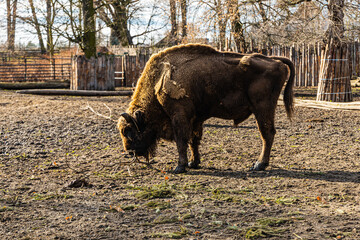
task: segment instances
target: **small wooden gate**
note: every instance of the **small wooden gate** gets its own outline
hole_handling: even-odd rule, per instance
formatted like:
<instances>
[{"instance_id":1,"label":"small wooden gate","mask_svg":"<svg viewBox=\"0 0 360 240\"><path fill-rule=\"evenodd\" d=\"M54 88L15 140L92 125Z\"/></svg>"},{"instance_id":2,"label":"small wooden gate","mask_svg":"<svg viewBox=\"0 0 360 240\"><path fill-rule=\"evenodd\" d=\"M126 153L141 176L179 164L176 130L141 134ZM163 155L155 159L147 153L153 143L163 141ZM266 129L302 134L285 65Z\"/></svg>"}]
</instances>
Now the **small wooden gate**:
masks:
<instances>
[{"instance_id":1,"label":"small wooden gate","mask_svg":"<svg viewBox=\"0 0 360 240\"><path fill-rule=\"evenodd\" d=\"M140 55L132 56L128 55L116 56L115 59L115 71L114 69L115 77L115 86L118 87L135 87L136 83L142 72L146 64L150 57L150 55L138 54Z\"/></svg>"}]
</instances>

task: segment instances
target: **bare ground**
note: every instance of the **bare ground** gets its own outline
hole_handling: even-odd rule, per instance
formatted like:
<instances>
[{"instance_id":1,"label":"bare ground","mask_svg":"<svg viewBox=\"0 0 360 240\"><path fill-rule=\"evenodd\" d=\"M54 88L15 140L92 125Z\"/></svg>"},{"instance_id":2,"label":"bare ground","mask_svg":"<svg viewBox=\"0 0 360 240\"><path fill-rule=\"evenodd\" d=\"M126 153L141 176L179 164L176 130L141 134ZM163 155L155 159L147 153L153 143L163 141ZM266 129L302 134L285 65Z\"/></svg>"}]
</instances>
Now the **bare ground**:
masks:
<instances>
[{"instance_id":1,"label":"bare ground","mask_svg":"<svg viewBox=\"0 0 360 240\"><path fill-rule=\"evenodd\" d=\"M115 122L96 115L87 108L87 103L95 110L105 115L110 115L107 106L112 110L113 120L126 109L130 99L126 97L77 97L20 95L10 91L0 91L0 239L127 239L172 238L195 239L360 239L360 111L326 110L298 107L293 121L289 123L282 105L277 108L276 123L277 130L270 167L264 172L249 172L250 167L260 153L261 141L253 116L236 128L230 121L215 119L207 121L204 130L204 136L200 150L202 154L202 169L189 171L185 174L175 175L170 172L176 165L177 154L174 143L161 142L151 167L139 163L125 164L126 159L120 154L123 150ZM314 90L297 89L298 97L309 99L314 98ZM355 100L359 101L359 94Z\"/></svg>"}]
</instances>

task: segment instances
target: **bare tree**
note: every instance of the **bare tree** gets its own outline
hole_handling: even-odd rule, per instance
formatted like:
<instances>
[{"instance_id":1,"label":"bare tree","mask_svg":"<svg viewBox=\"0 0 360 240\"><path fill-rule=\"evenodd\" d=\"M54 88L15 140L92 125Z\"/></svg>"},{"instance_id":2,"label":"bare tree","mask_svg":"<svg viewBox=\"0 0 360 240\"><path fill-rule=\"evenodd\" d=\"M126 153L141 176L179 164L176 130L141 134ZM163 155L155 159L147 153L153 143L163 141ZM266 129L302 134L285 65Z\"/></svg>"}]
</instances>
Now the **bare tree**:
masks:
<instances>
[{"instance_id":1,"label":"bare tree","mask_svg":"<svg viewBox=\"0 0 360 240\"><path fill-rule=\"evenodd\" d=\"M50 53L51 57L54 53L54 46L53 31L53 27L55 15L55 9L53 5L53 1L51 0L46 0L46 23L47 41L47 51Z\"/></svg>"},{"instance_id":2,"label":"bare tree","mask_svg":"<svg viewBox=\"0 0 360 240\"><path fill-rule=\"evenodd\" d=\"M224 50L226 41L226 30L228 18L228 16L226 12L228 8L225 5L224 1L222 0L214 0L215 12L216 10L217 18L217 23L219 34L219 38L218 47L220 50Z\"/></svg>"},{"instance_id":3,"label":"bare tree","mask_svg":"<svg viewBox=\"0 0 360 240\"><path fill-rule=\"evenodd\" d=\"M187 36L187 10L188 6L187 4L187 0L180 0L181 14L181 20L182 18L181 26L182 36L181 34L182 39L186 38Z\"/></svg>"},{"instance_id":4,"label":"bare tree","mask_svg":"<svg viewBox=\"0 0 360 240\"><path fill-rule=\"evenodd\" d=\"M130 32L128 28L129 13L129 9L136 1L127 0L123 1L113 1L105 0L103 1L98 1L97 4L98 14L100 19L105 22L106 25L111 28L113 34L119 39L120 43L124 46L133 45L132 36L131 38Z\"/></svg>"},{"instance_id":5,"label":"bare tree","mask_svg":"<svg viewBox=\"0 0 360 240\"><path fill-rule=\"evenodd\" d=\"M228 12L229 8L228 6L229 2L228 0L211 0L213 1L200 0L198 4L205 9L204 14L202 20L209 28L213 28L214 37L216 40L217 47L222 50L224 49L226 40L226 33L229 16Z\"/></svg>"},{"instance_id":6,"label":"bare tree","mask_svg":"<svg viewBox=\"0 0 360 240\"><path fill-rule=\"evenodd\" d=\"M56 19L62 17L56 15L59 9L56 8L57 0L27 0L28 6L25 1L21 6L22 14L17 16L22 22L24 24L32 26L35 30L39 43L40 50L43 54L47 52L52 56L54 53L55 45L58 39L59 38L54 38L53 29L54 24ZM32 28L26 28L26 32L27 31L33 34ZM44 39L43 35L46 35L46 42Z\"/></svg>"},{"instance_id":7,"label":"bare tree","mask_svg":"<svg viewBox=\"0 0 360 240\"><path fill-rule=\"evenodd\" d=\"M34 25L38 39L41 53L43 54L46 53L46 49L44 43L40 26L36 12L36 11L33 0L28 0L30 7L32 15L31 23L32 21L34 24ZM25 20L27 19L22 19Z\"/></svg>"},{"instance_id":8,"label":"bare tree","mask_svg":"<svg viewBox=\"0 0 360 240\"><path fill-rule=\"evenodd\" d=\"M344 0L329 0L328 5L329 13L329 17L330 23L327 31L326 32L325 41L330 44L330 40L333 39L335 45L339 45L342 41L344 37L344 30L345 32L344 23Z\"/></svg>"},{"instance_id":9,"label":"bare tree","mask_svg":"<svg viewBox=\"0 0 360 240\"><path fill-rule=\"evenodd\" d=\"M238 0L229 0L229 9L228 11L230 15L231 32L233 36L235 45L238 52L243 52L243 53L247 52L247 45L245 39L244 30L245 32L244 25L241 21L240 17L240 13L239 9Z\"/></svg>"},{"instance_id":10,"label":"bare tree","mask_svg":"<svg viewBox=\"0 0 360 240\"><path fill-rule=\"evenodd\" d=\"M97 13L99 17L105 24L105 25L111 29L111 42L119 42L123 46L134 45L134 39L144 36L160 29L164 27L164 26L153 27L154 16L155 18L157 14L157 8L156 4L151 6L151 3L144 3L137 0L125 0L119 1L105 0L101 0L96 2L97 9ZM135 27L138 31L134 34L131 33L131 27ZM146 10L149 13L145 15L141 13Z\"/></svg>"},{"instance_id":11,"label":"bare tree","mask_svg":"<svg viewBox=\"0 0 360 240\"><path fill-rule=\"evenodd\" d=\"M7 49L12 52L15 50L15 32L16 28L17 10L17 0L6 0L7 10Z\"/></svg>"},{"instance_id":12,"label":"bare tree","mask_svg":"<svg viewBox=\"0 0 360 240\"><path fill-rule=\"evenodd\" d=\"M95 15L94 1L92 0L81 0L83 12L83 39L82 37L83 50L86 58L96 57L96 24L95 19L96 13Z\"/></svg>"},{"instance_id":13,"label":"bare tree","mask_svg":"<svg viewBox=\"0 0 360 240\"><path fill-rule=\"evenodd\" d=\"M170 16L171 28L169 36L171 42L177 43L177 39L178 37L177 33L178 31L177 16L177 12L176 1L174 0L169 0L170 10Z\"/></svg>"}]
</instances>

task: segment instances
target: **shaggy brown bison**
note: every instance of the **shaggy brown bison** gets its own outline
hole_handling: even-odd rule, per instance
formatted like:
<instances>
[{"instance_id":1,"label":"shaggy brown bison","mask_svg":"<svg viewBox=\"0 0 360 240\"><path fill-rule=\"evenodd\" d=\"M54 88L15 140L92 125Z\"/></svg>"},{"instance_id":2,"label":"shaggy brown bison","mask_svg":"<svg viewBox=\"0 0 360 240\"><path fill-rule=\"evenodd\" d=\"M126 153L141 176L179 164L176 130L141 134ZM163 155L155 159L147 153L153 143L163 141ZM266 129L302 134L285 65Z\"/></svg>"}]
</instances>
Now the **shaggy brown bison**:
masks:
<instances>
[{"instance_id":1,"label":"shaggy brown bison","mask_svg":"<svg viewBox=\"0 0 360 240\"><path fill-rule=\"evenodd\" d=\"M284 93L284 101L287 114L290 119L293 111L293 94L294 66L289 59L281 57L269 57L259 54L242 54L218 51L209 46L196 44L189 44L172 47L153 55L148 62L138 82L129 107L121 116L118 123L118 128L120 132L125 150L131 152L137 156L143 156L148 159L154 154L158 139L175 140L179 155L178 165L174 172L179 173L185 172L187 165L191 168L198 168L200 163L199 146L202 135L204 121L212 117L231 119L237 124L247 119L250 115L254 113L263 142L262 151L258 160L253 166L251 170L264 170L269 164L269 157L275 133L274 120L275 110L280 93L284 84L288 78ZM191 152L190 164L188 164L187 150L189 145Z\"/></svg>"}]
</instances>

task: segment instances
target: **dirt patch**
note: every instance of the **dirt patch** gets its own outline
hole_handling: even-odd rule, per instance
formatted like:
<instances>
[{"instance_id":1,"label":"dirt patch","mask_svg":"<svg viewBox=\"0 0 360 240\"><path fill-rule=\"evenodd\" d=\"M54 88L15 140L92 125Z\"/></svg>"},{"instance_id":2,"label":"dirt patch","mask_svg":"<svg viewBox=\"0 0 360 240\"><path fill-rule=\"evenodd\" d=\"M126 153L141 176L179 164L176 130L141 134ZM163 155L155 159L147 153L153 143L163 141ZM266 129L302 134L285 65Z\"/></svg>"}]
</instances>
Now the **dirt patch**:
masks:
<instances>
[{"instance_id":1,"label":"dirt patch","mask_svg":"<svg viewBox=\"0 0 360 240\"><path fill-rule=\"evenodd\" d=\"M0 233L3 239L146 239L150 238L219 239L360 239L360 142L360 122L359 111L326 110L297 107L293 122L288 122L283 106L278 107L276 115L277 131L269 169L262 172L250 172L249 169L260 153L261 141L254 117L234 128L231 121L211 119L205 123L203 140L200 149L202 156L201 169L174 176L170 170L176 166L177 156L175 143L161 142L150 168L143 164L124 165L123 151L120 137L115 127L116 123L96 115L87 108L87 103L95 110L105 115L109 114L107 106L111 109L115 120L127 107L130 97L84 97L20 95L10 91L0 91ZM315 91L299 89L302 98L312 99Z\"/></svg>"}]
</instances>

